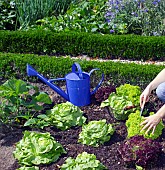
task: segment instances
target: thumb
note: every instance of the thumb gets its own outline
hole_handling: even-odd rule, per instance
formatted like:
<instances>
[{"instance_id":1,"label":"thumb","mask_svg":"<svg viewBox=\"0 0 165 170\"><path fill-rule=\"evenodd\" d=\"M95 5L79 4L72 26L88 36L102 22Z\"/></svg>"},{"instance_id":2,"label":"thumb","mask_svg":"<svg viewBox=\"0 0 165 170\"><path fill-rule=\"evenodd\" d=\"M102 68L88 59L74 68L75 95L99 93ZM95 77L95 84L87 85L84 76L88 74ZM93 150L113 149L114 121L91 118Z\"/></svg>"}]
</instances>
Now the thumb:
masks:
<instances>
[{"instance_id":1,"label":"thumb","mask_svg":"<svg viewBox=\"0 0 165 170\"><path fill-rule=\"evenodd\" d=\"M143 103L145 103L146 102L148 97L145 95L144 95L143 99Z\"/></svg>"},{"instance_id":2,"label":"thumb","mask_svg":"<svg viewBox=\"0 0 165 170\"><path fill-rule=\"evenodd\" d=\"M141 101L140 103L140 107L143 108L145 104L146 100L146 96L144 96Z\"/></svg>"}]
</instances>

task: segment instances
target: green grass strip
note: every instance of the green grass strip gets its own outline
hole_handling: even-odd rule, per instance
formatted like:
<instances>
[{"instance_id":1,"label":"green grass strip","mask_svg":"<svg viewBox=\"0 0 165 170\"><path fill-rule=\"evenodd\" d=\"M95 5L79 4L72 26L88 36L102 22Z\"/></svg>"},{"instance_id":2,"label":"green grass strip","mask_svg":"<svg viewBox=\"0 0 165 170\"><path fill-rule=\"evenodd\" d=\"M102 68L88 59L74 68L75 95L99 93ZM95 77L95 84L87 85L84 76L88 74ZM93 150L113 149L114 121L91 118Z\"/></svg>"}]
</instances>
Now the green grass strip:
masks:
<instances>
[{"instance_id":1,"label":"green grass strip","mask_svg":"<svg viewBox=\"0 0 165 170\"><path fill-rule=\"evenodd\" d=\"M41 74L42 74L47 78L53 78L64 77L67 73L71 72L71 67L74 62L78 62L80 65L83 71L88 72L94 68L99 68L101 71L94 73L99 79L101 73L105 73L105 79L109 81L109 83L121 84L128 83L141 85L142 84L146 84L150 82L164 67L163 65L155 65L151 64L143 65L132 63L123 63L110 61L102 62L90 60L90 61L78 59L72 59L70 56L66 57L44 56L40 56L32 54L22 54L4 53L0 53L0 77L3 81L9 79L13 77L31 81L36 81L35 77L28 77L26 71L26 67L27 63L31 65ZM92 77L91 80L92 82Z\"/></svg>"}]
</instances>

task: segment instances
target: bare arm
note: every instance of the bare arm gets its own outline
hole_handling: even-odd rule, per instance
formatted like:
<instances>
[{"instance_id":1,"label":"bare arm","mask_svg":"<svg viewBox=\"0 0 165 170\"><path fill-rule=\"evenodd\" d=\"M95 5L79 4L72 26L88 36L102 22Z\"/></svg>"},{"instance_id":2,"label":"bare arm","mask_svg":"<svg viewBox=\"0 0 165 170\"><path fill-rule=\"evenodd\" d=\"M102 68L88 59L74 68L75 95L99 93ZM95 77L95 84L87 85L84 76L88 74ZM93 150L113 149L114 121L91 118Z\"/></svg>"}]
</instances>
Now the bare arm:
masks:
<instances>
[{"instance_id":1,"label":"bare arm","mask_svg":"<svg viewBox=\"0 0 165 170\"><path fill-rule=\"evenodd\" d=\"M153 81L146 87L150 89L150 91L151 91L157 88L159 84L163 83L164 81L165 83L165 69L163 69L153 80Z\"/></svg>"},{"instance_id":2,"label":"bare arm","mask_svg":"<svg viewBox=\"0 0 165 170\"><path fill-rule=\"evenodd\" d=\"M141 129L143 130L147 129L146 132L147 134L152 128L152 133L154 134L155 129L157 125L161 120L163 118L165 118L165 103L157 112L156 114L150 116L145 118L145 120L140 124L145 126ZM163 69L153 80L146 88L143 92L140 97L140 106L142 107L145 102L149 100L149 96L152 90L156 89L161 83L165 82L165 69Z\"/></svg>"},{"instance_id":3,"label":"bare arm","mask_svg":"<svg viewBox=\"0 0 165 170\"><path fill-rule=\"evenodd\" d=\"M149 96L151 93L151 91L157 88L159 84L163 83L164 81L165 83L165 69L163 69L151 82L145 89L141 95L140 98L140 106L143 107L145 102L147 102L149 100Z\"/></svg>"},{"instance_id":4,"label":"bare arm","mask_svg":"<svg viewBox=\"0 0 165 170\"><path fill-rule=\"evenodd\" d=\"M162 119L163 118L165 118L165 103L157 112L156 114Z\"/></svg>"}]
</instances>

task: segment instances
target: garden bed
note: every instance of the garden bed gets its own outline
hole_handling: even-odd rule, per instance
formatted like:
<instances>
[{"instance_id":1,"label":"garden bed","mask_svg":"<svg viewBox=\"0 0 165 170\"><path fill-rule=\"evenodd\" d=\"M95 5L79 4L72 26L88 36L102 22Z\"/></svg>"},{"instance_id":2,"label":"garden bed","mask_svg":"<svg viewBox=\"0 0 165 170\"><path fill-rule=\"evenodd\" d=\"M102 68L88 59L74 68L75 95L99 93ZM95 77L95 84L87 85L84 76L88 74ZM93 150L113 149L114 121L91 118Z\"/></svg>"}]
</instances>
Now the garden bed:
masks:
<instances>
[{"instance_id":1,"label":"garden bed","mask_svg":"<svg viewBox=\"0 0 165 170\"><path fill-rule=\"evenodd\" d=\"M115 120L107 108L100 108L100 103L96 102L93 96L92 103L88 106L80 107L88 121L106 119L108 123L115 123L115 132L112 136L109 142L107 142L102 145L98 147L94 147L85 145L78 143L78 136L81 130L81 127L75 127L68 130L62 131L54 127L47 127L42 130L32 128L18 127L8 128L5 126L2 127L0 133L0 169L7 170L16 170L19 166L18 162L13 158L12 153L15 148L15 144L23 137L22 131L27 130L46 132L50 132L53 137L60 143L61 143L67 152L67 154L63 154L56 162L48 165L40 165L40 170L58 170L60 165L62 165L68 156L75 158L80 153L84 151L95 154L98 160L110 170L127 170L125 169L132 170L136 167L125 167L124 163L117 150L120 144L126 139L127 133L126 127L125 125L125 121L119 121ZM36 83L40 90L48 93L52 97L54 104L58 104L66 101L55 92L47 86L42 83ZM162 153L159 157L158 160L150 165L146 170L165 170L165 153L164 149ZM153 95L150 102L151 103L150 107L151 111L155 111L159 109L163 104L158 100L154 94ZM165 149L165 132L164 132L158 140ZM157 105L153 107L152 103L157 103Z\"/></svg>"}]
</instances>

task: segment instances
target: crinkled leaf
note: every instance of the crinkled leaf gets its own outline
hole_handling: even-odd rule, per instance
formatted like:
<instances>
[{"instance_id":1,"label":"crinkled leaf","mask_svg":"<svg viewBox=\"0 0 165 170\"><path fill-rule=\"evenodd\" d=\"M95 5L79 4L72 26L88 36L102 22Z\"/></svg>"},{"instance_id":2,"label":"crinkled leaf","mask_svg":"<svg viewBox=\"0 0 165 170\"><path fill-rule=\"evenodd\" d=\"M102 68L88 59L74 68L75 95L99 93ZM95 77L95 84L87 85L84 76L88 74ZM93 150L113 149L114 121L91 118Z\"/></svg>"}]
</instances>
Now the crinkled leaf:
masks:
<instances>
[{"instance_id":1,"label":"crinkled leaf","mask_svg":"<svg viewBox=\"0 0 165 170\"><path fill-rule=\"evenodd\" d=\"M60 169L63 170L69 170L67 169L72 170L91 170L96 169L101 170L105 170L107 169L102 163L101 164L99 160L97 160L95 155L93 154L89 154L86 152L82 152L81 154L77 155L78 156L74 159L70 157L67 158L65 162L61 167Z\"/></svg>"},{"instance_id":2,"label":"crinkled leaf","mask_svg":"<svg viewBox=\"0 0 165 170\"><path fill-rule=\"evenodd\" d=\"M140 104L139 101L140 103L139 99L141 94L141 88L138 86L136 86L128 84L123 84L125 85L120 85L120 86L116 88L116 92L118 96L127 96L128 100L132 102L134 106L135 105L139 105Z\"/></svg>"},{"instance_id":3,"label":"crinkled leaf","mask_svg":"<svg viewBox=\"0 0 165 170\"><path fill-rule=\"evenodd\" d=\"M56 161L62 153L66 153L61 144L55 141L53 137L50 136L50 133L43 133L35 132L25 131L22 140L21 140L16 144L16 148L14 152L13 153L14 157L18 160L21 165L26 165L30 166L32 165L47 164Z\"/></svg>"},{"instance_id":4,"label":"crinkled leaf","mask_svg":"<svg viewBox=\"0 0 165 170\"><path fill-rule=\"evenodd\" d=\"M81 126L84 122L85 124L86 119L83 115L83 113L80 109L79 107L75 106L69 102L65 102L67 103L63 103L55 105L53 109L49 112L47 116L48 116L49 121L51 125L53 125L62 130L65 130L73 126Z\"/></svg>"},{"instance_id":5,"label":"crinkled leaf","mask_svg":"<svg viewBox=\"0 0 165 170\"><path fill-rule=\"evenodd\" d=\"M103 107L110 106L109 101L109 99L108 99L104 101L103 101L100 106L101 107Z\"/></svg>"},{"instance_id":6,"label":"crinkled leaf","mask_svg":"<svg viewBox=\"0 0 165 170\"><path fill-rule=\"evenodd\" d=\"M35 166L30 167L24 166L17 169L18 170L39 170L39 167Z\"/></svg>"},{"instance_id":7,"label":"crinkled leaf","mask_svg":"<svg viewBox=\"0 0 165 170\"><path fill-rule=\"evenodd\" d=\"M113 135L114 131L114 130L111 124L107 124L105 119L97 121L91 121L87 124L85 124L82 126L82 130L80 134L79 133L79 137L78 142L83 143L81 144L91 145L95 147L98 147L99 145L104 143L105 142L110 140L111 135Z\"/></svg>"},{"instance_id":8,"label":"crinkled leaf","mask_svg":"<svg viewBox=\"0 0 165 170\"><path fill-rule=\"evenodd\" d=\"M157 138L162 134L162 130L164 129L164 126L161 120L160 122L156 127L154 134L152 134L152 129L147 133L149 134L144 133L147 131L145 130L141 131L141 130L143 126L140 126L141 122L145 121L143 116L140 116L140 112L138 109L135 113L131 113L129 116L127 122L126 120L126 125L128 133L127 138L129 138L136 135L142 135L146 138L156 139ZM150 115L155 113L151 112Z\"/></svg>"}]
</instances>

